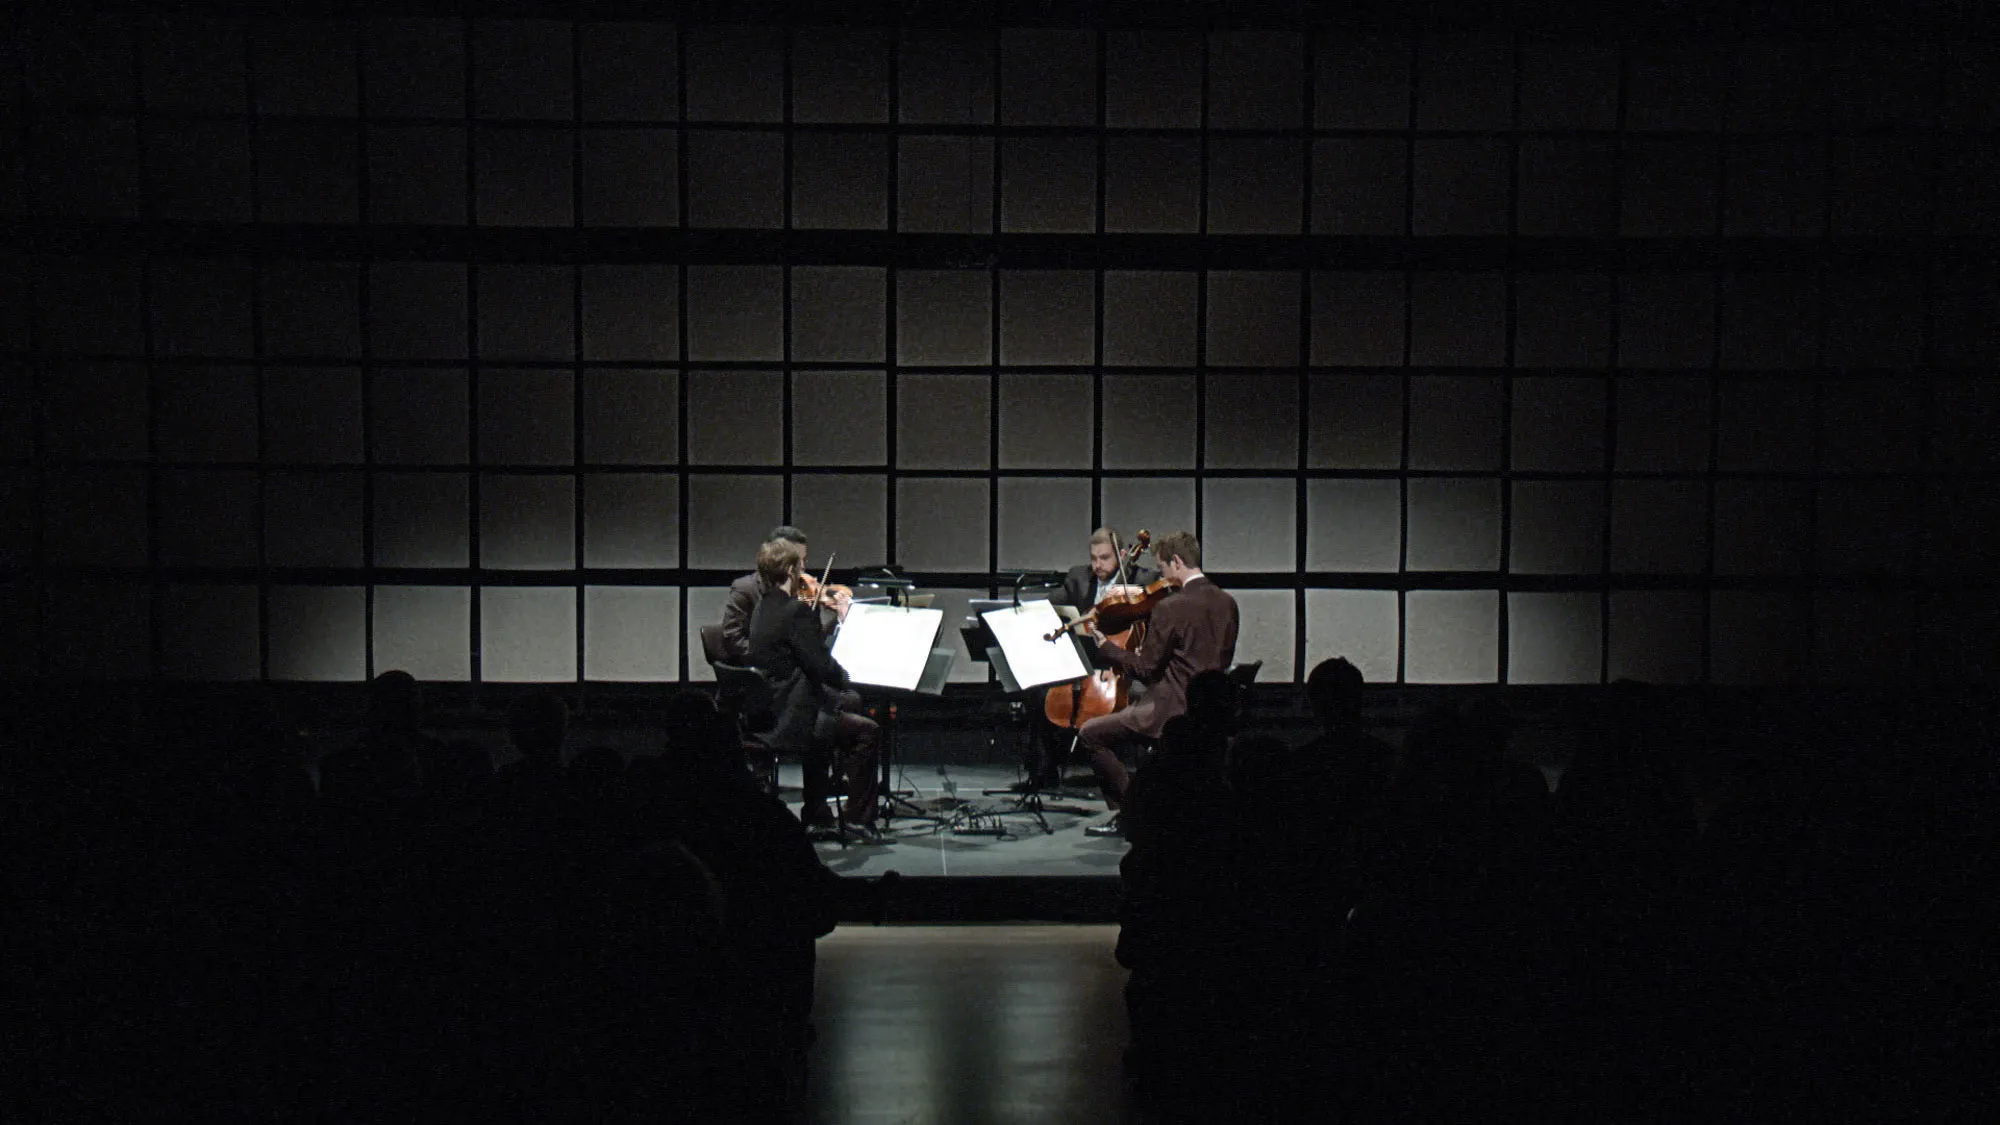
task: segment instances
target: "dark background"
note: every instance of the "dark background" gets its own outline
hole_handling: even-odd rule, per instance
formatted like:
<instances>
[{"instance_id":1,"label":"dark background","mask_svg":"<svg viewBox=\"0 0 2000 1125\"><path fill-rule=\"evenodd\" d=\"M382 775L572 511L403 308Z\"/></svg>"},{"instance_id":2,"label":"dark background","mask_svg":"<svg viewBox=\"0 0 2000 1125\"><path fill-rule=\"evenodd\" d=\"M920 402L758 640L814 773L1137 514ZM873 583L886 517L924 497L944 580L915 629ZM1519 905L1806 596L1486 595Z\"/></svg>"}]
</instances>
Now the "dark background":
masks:
<instances>
[{"instance_id":1,"label":"dark background","mask_svg":"<svg viewBox=\"0 0 2000 1125\"><path fill-rule=\"evenodd\" d=\"M1990 671L1995 569L2000 63L1976 5L1883 9L1647 4L1614 18L1553 4L1478 7L1113 5L493 6L389 16L347 7L14 5L0 103L0 677L354 681L396 666L444 682L670 681L708 677L693 636L772 523L806 526L816 565L900 564L955 610L1004 569L1080 562L1090 527L1196 528L1245 614L1241 655L1281 682L1344 652L1376 683L1789 683L1969 679Z\"/></svg>"}]
</instances>

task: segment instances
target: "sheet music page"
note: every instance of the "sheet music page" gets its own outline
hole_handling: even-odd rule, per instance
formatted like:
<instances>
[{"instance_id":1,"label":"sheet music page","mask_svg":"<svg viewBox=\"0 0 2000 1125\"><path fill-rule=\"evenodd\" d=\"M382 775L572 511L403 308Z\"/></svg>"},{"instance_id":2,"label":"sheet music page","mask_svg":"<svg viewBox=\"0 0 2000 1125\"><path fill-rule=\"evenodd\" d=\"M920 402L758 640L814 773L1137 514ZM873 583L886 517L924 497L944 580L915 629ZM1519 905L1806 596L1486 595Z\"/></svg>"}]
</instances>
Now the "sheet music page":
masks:
<instances>
[{"instance_id":1,"label":"sheet music page","mask_svg":"<svg viewBox=\"0 0 2000 1125\"><path fill-rule=\"evenodd\" d=\"M986 611L981 616L995 636L1020 687L1025 688L1080 679L1090 673L1079 654L1074 643L1064 638L1051 642L1044 638L1063 624L1048 601L1033 601L1014 607Z\"/></svg>"},{"instance_id":2,"label":"sheet music page","mask_svg":"<svg viewBox=\"0 0 2000 1125\"><path fill-rule=\"evenodd\" d=\"M932 608L910 608L858 603L851 606L835 638L830 655L844 667L855 684L913 690L917 687L942 624L943 610Z\"/></svg>"}]
</instances>

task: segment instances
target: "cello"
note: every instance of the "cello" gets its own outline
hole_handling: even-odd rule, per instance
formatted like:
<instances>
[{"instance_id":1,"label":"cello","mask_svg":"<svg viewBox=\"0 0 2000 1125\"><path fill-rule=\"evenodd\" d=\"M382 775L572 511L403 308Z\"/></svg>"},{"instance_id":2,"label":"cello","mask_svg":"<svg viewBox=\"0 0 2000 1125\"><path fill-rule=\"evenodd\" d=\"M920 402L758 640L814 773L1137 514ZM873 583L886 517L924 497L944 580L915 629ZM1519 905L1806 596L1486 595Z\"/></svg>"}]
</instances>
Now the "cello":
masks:
<instances>
[{"instance_id":1,"label":"cello","mask_svg":"<svg viewBox=\"0 0 2000 1125\"><path fill-rule=\"evenodd\" d=\"M1085 721L1120 711L1128 704L1128 682L1124 676L1112 669L1097 669L1080 681L1050 687L1045 694L1044 713L1049 722L1060 730L1076 732ZM1045 640L1054 642L1065 634L1095 626L1123 648L1136 649L1143 641L1146 618L1158 601L1172 591L1162 579L1147 586L1139 594L1109 593L1087 612L1045 636ZM1126 587L1126 571L1150 545L1150 532L1141 529L1129 549L1120 555L1116 586Z\"/></svg>"}]
</instances>

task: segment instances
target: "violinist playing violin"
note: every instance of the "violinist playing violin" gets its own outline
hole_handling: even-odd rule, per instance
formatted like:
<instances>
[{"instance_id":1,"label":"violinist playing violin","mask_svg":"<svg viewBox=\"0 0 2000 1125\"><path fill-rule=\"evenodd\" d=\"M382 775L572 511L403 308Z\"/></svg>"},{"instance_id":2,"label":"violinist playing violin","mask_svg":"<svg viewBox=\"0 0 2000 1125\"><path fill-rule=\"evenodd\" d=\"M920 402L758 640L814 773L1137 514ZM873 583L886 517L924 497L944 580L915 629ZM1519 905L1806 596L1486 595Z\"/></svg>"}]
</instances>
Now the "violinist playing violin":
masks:
<instances>
[{"instance_id":1,"label":"violinist playing violin","mask_svg":"<svg viewBox=\"0 0 2000 1125\"><path fill-rule=\"evenodd\" d=\"M754 613L773 586L755 570L732 581L721 615L722 653L729 663L746 666L751 664L750 626ZM807 800L801 815L808 827L831 827L832 816L825 803L825 794L831 790L826 755L817 754L805 756L805 790L817 800ZM841 586L817 601L817 617L822 634L830 634L841 619L849 593ZM797 546L802 582L809 582L812 576L804 571L808 546L806 532L792 525L781 525L772 529L763 545L767 547L773 542L785 542ZM861 716L865 705L862 696L850 687L833 693L833 708L840 713Z\"/></svg>"},{"instance_id":2,"label":"violinist playing violin","mask_svg":"<svg viewBox=\"0 0 2000 1125\"><path fill-rule=\"evenodd\" d=\"M751 617L769 586L753 571L736 579L731 584L721 615L722 651L728 662L740 665L747 664L749 653L749 626ZM781 525L772 529L766 540L782 540L796 544L800 549L801 569L806 567L807 538L805 531L790 525ZM822 632L830 633L839 619L835 614L824 614L820 615ZM837 599L830 598L828 607L838 611ZM856 709L860 705L856 696Z\"/></svg>"},{"instance_id":3,"label":"violinist playing violin","mask_svg":"<svg viewBox=\"0 0 2000 1125\"><path fill-rule=\"evenodd\" d=\"M1151 687L1145 698L1119 711L1088 720L1079 729L1079 744L1088 756L1109 808L1115 813L1122 805L1129 773L1118 755L1158 738L1169 720L1187 711L1186 688L1192 677L1206 671L1227 671L1234 659L1240 615L1236 601L1201 572L1202 546L1192 533L1181 531L1160 538L1152 548L1163 580L1176 591L1152 609L1146 633L1135 653L1104 637L1093 624L1091 631L1101 661ZM1120 835L1116 816L1109 823L1086 830L1093 835Z\"/></svg>"},{"instance_id":4,"label":"violinist playing violin","mask_svg":"<svg viewBox=\"0 0 2000 1125\"><path fill-rule=\"evenodd\" d=\"M765 588L749 622L749 663L772 685L773 701L769 729L750 732L775 749L797 750L804 760L804 799L800 817L809 827L829 825L832 818L827 804L834 772L845 776L847 800L839 818L845 826L868 832L874 813L876 794L876 748L880 727L871 719L841 705L841 696L850 692L849 674L831 656L830 645L819 625L817 607L796 596L802 586L804 549L797 542L779 538L765 542L757 555L757 573ZM842 598L837 611L843 619L851 602Z\"/></svg>"}]
</instances>

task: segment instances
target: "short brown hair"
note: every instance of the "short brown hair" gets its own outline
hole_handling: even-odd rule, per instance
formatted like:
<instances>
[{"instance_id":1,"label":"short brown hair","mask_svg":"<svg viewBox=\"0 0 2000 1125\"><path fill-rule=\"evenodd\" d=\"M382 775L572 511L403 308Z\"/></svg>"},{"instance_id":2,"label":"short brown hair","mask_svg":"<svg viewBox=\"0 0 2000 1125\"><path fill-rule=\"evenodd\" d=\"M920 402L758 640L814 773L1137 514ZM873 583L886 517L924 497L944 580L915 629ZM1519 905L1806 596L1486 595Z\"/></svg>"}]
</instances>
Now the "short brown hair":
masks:
<instances>
[{"instance_id":1,"label":"short brown hair","mask_svg":"<svg viewBox=\"0 0 2000 1125\"><path fill-rule=\"evenodd\" d=\"M801 545L789 539L775 538L762 543L757 555L756 566L759 579L768 586L777 586L791 576L803 561L805 552Z\"/></svg>"},{"instance_id":2,"label":"short brown hair","mask_svg":"<svg viewBox=\"0 0 2000 1125\"><path fill-rule=\"evenodd\" d=\"M1160 538L1153 543L1153 553L1157 562L1163 567L1172 559L1178 559L1189 568L1200 570L1202 563L1202 549L1198 540L1190 531L1176 531Z\"/></svg>"},{"instance_id":3,"label":"short brown hair","mask_svg":"<svg viewBox=\"0 0 2000 1125\"><path fill-rule=\"evenodd\" d=\"M1115 528L1104 526L1093 531L1089 541L1090 546L1109 545L1116 551L1122 549L1122 540Z\"/></svg>"}]
</instances>

